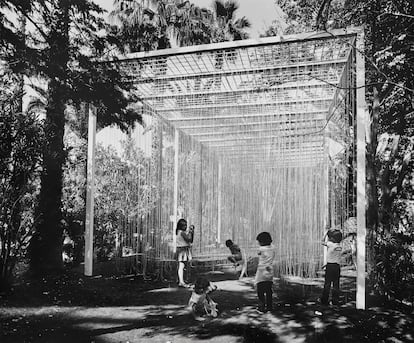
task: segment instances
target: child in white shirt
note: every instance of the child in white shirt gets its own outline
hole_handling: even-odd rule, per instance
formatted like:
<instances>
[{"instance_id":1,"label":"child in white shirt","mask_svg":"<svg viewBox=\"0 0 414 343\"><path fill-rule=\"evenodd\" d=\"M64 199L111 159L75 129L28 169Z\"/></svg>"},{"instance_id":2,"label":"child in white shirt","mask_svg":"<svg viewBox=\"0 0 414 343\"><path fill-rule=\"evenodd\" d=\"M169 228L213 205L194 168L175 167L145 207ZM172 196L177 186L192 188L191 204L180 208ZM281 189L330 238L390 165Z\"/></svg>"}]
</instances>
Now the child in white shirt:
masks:
<instances>
[{"instance_id":1,"label":"child in white shirt","mask_svg":"<svg viewBox=\"0 0 414 343\"><path fill-rule=\"evenodd\" d=\"M328 300L332 283L332 304L338 305L339 301L339 291L340 269L340 265L342 253L342 234L340 230L334 229L336 230L328 230L324 236L322 243L323 245L327 246L327 261L325 273L325 278L324 287L321 300L321 304L327 305L329 304ZM328 240L325 240L327 236Z\"/></svg>"},{"instance_id":2,"label":"child in white shirt","mask_svg":"<svg viewBox=\"0 0 414 343\"><path fill-rule=\"evenodd\" d=\"M274 270L273 266L275 257L275 247L271 244L272 240L271 235L267 232L260 232L256 238L260 246L258 254L259 256L259 260L257 269L255 277L255 284L257 289L257 293L259 301L259 311L263 312L272 311L273 308L272 303L272 290L273 282Z\"/></svg>"}]
</instances>

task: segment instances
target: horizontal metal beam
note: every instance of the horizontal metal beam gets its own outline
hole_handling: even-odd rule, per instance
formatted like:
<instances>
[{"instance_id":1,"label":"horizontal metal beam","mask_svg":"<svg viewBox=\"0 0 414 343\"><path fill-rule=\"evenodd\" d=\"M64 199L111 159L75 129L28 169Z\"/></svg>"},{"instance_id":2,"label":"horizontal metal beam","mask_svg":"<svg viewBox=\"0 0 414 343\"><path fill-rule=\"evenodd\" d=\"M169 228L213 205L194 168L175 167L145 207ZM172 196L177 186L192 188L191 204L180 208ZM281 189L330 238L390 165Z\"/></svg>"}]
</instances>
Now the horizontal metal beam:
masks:
<instances>
[{"instance_id":1,"label":"horizontal metal beam","mask_svg":"<svg viewBox=\"0 0 414 343\"><path fill-rule=\"evenodd\" d=\"M197 140L200 137L212 136L213 137L225 135L226 137L230 137L234 135L238 137L241 135L246 134L250 135L253 134L257 134L269 132L283 132L294 133L295 131L303 134L307 132L312 133L323 128L323 124L327 121L323 120L317 121L309 121L298 123L285 122L283 125L279 122L276 124L263 123L261 126L265 126L258 129L247 128L243 130L236 130L238 129L231 130L201 131L203 132L191 133L185 130L185 133ZM317 123L317 125L309 125ZM241 124L238 128L240 128Z\"/></svg>"},{"instance_id":2,"label":"horizontal metal beam","mask_svg":"<svg viewBox=\"0 0 414 343\"><path fill-rule=\"evenodd\" d=\"M319 142L311 142L311 143L298 146L290 147L287 148L283 146L260 146L258 145L254 146L250 146L240 149L236 147L232 146L224 147L222 149L218 148L214 149L218 155L222 155L230 153L239 154L237 155L246 154L252 152L257 154L262 153L286 151L302 151L306 149L312 150L315 149L320 149L324 146Z\"/></svg>"},{"instance_id":3,"label":"horizontal metal beam","mask_svg":"<svg viewBox=\"0 0 414 343\"><path fill-rule=\"evenodd\" d=\"M242 88L229 91L208 91L196 92L182 93L155 95L143 96L139 98L144 101L149 100L176 99L212 96L218 95L222 96L231 95L238 95L248 93L250 94L255 93L265 94L272 93L276 93L276 91L293 89L300 90L308 88L313 89L324 88L328 90L334 89L334 86L330 85L325 82L321 81L316 81L312 80L309 82L305 82L300 84L292 85L291 84L285 85L275 85L267 87Z\"/></svg>"},{"instance_id":4,"label":"horizontal metal beam","mask_svg":"<svg viewBox=\"0 0 414 343\"><path fill-rule=\"evenodd\" d=\"M268 107L277 107L274 105L297 104L304 104L320 102L323 103L331 103L333 98L308 98L310 99L280 101L264 102L237 103L235 104L225 103L223 104L217 103L209 105L191 106L183 106L172 108L157 108L156 111L160 113L168 112L166 113L177 112L182 113L188 111L212 109L216 112L226 108L232 109L237 108L241 109L252 107L257 107L262 109ZM168 116L164 119L168 120Z\"/></svg>"},{"instance_id":5,"label":"horizontal metal beam","mask_svg":"<svg viewBox=\"0 0 414 343\"><path fill-rule=\"evenodd\" d=\"M277 112L277 111L269 113L254 112L246 114L238 114L224 115L216 116L218 115L210 116L188 117L174 118L170 118L162 117L165 121L169 122L174 123L174 127L181 127L175 122L183 122L196 121L194 122L212 120L216 121L231 120L236 120L240 122L250 119L257 119L268 117L276 117L291 116L307 114L312 115L327 114L327 111L321 111L311 111L307 112L301 111L295 112L291 111L287 112Z\"/></svg>"},{"instance_id":6,"label":"horizontal metal beam","mask_svg":"<svg viewBox=\"0 0 414 343\"><path fill-rule=\"evenodd\" d=\"M324 156L313 156L311 157L302 159L298 158L286 159L288 158L282 159L276 159L269 163L264 163L260 161L250 160L252 161L245 161L240 163L234 160L228 161L223 161L223 166L227 166L228 168L237 167L237 168L251 166L261 167L282 166L290 165L296 163L300 166L305 165L303 164L309 163L316 164L325 162Z\"/></svg>"},{"instance_id":7,"label":"horizontal metal beam","mask_svg":"<svg viewBox=\"0 0 414 343\"><path fill-rule=\"evenodd\" d=\"M298 43L317 40L325 41L342 39L347 38L352 38L362 31L362 27L353 27L351 28L339 29L310 32L289 35L268 37L256 39L240 40L236 41L215 43L176 48L165 49L150 51L131 53L110 63L129 62L136 60L151 59L190 54L200 54L204 52L210 52L222 50L245 49L250 48L263 47L271 45L288 45L294 43ZM106 60L101 63L108 63Z\"/></svg>"},{"instance_id":8,"label":"horizontal metal beam","mask_svg":"<svg viewBox=\"0 0 414 343\"><path fill-rule=\"evenodd\" d=\"M324 135L321 131L316 129L313 132L307 129L300 131L299 129L297 132L293 133L276 135L258 136L231 137L224 138L202 139L197 141L202 144L207 144L212 143L232 141L248 141L252 140L261 141L271 139L277 140L286 138L291 137L295 137L311 135Z\"/></svg>"},{"instance_id":9,"label":"horizontal metal beam","mask_svg":"<svg viewBox=\"0 0 414 343\"><path fill-rule=\"evenodd\" d=\"M278 146L282 148L285 147L285 148L289 147L291 148L295 145L302 146L308 144L314 144L318 143L323 144L324 142L324 136L302 136L295 140L290 137L285 137L285 139L280 138L278 139L273 138L269 141L261 140L263 141L249 141L242 144L238 141L232 141L216 142L209 144L203 143L203 146L208 149L222 149L239 148L243 149L248 147L259 146L264 148L268 146Z\"/></svg>"},{"instance_id":10,"label":"horizontal metal beam","mask_svg":"<svg viewBox=\"0 0 414 343\"><path fill-rule=\"evenodd\" d=\"M317 67L328 65L338 65L339 70L347 62L347 58L341 58L343 59L315 61L294 63L282 65L264 66L266 65L259 66L252 68L230 69L225 70L219 69L206 72L190 73L186 73L178 75L160 75L144 77L139 74L139 77L134 76L134 74L129 72L124 81L129 82L134 81L134 83L141 83L164 82L177 81L182 80L208 78L223 76L246 75L261 73L277 70L282 70L295 69L303 67L312 67L313 70Z\"/></svg>"},{"instance_id":11,"label":"horizontal metal beam","mask_svg":"<svg viewBox=\"0 0 414 343\"><path fill-rule=\"evenodd\" d=\"M282 152L278 153L280 154L275 154L266 158L261 155L255 155L252 153L248 155L242 157L235 155L225 155L223 161L235 162L234 161L242 163L252 161L266 162L266 163L278 160L301 159L305 160L310 159L317 157L326 157L323 150L318 151L303 151L302 153L294 152L296 153Z\"/></svg>"},{"instance_id":12,"label":"horizontal metal beam","mask_svg":"<svg viewBox=\"0 0 414 343\"><path fill-rule=\"evenodd\" d=\"M220 151L216 151L218 156L224 155L227 156L235 155L233 156L247 156L252 154L259 156L270 156L274 154L278 154L283 152L294 153L299 153L313 151L324 151L323 145L319 145L313 144L315 145L306 145L299 147L295 147L287 149L280 147L274 146L276 147L249 147L244 150L230 149L224 149Z\"/></svg>"},{"instance_id":13,"label":"horizontal metal beam","mask_svg":"<svg viewBox=\"0 0 414 343\"><path fill-rule=\"evenodd\" d=\"M182 125L178 124L174 125L177 129L181 130L186 133L191 130L199 131L201 129L215 129L239 127L251 127L271 125L285 123L311 122L314 121L326 121L326 116L328 112L315 111L313 112L301 113L277 114L277 116L284 119L273 120L273 118L270 118L270 120L266 120L258 121L260 118L260 114L252 115L248 117L243 116L243 121L240 121L241 117L236 115L229 120L229 121L234 120L237 122L223 123L221 116L218 120L210 119L216 122L213 124L204 123L206 124L189 125L187 124ZM263 116L264 118L269 117L275 117L275 115L264 114ZM255 121L246 122L246 119L255 119ZM308 116L307 118L304 116Z\"/></svg>"},{"instance_id":14,"label":"horizontal metal beam","mask_svg":"<svg viewBox=\"0 0 414 343\"><path fill-rule=\"evenodd\" d=\"M252 169L259 170L268 170L281 169L302 168L307 168L314 167L324 162L323 160L309 160L305 161L293 161L285 162L275 165L262 165L258 164L256 165L254 164L245 166L243 167L248 167Z\"/></svg>"},{"instance_id":15,"label":"horizontal metal beam","mask_svg":"<svg viewBox=\"0 0 414 343\"><path fill-rule=\"evenodd\" d=\"M247 161L251 161L266 162L277 160L300 159L317 158L325 156L324 151L317 151L311 150L313 151L304 151L301 153L295 153L289 154L288 152L284 153L274 154L270 156L263 156L261 155L257 156L253 154L239 156L235 155L221 155L223 163L228 162L233 162L244 163Z\"/></svg>"}]
</instances>

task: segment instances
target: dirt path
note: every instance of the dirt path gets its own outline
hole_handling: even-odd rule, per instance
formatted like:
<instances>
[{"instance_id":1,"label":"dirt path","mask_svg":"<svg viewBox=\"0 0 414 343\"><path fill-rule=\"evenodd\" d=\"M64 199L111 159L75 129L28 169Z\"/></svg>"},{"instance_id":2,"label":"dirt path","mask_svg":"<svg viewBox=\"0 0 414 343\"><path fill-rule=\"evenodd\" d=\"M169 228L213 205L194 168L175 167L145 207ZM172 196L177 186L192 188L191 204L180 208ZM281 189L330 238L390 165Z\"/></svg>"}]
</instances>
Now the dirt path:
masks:
<instances>
[{"instance_id":1,"label":"dirt path","mask_svg":"<svg viewBox=\"0 0 414 343\"><path fill-rule=\"evenodd\" d=\"M414 342L412 334L413 318L398 311L376 309L363 312L354 310L352 303L336 308L322 308L310 297L305 301L293 301L292 297L285 297L286 290L280 290L278 296L275 300L276 308L274 312L263 314L256 311L256 295L252 285L252 279L248 278L242 281L234 280L224 280L215 282L220 289L212 295L219 304L221 313L218 318L201 322L194 320L184 309L191 293L186 289L161 285L144 289L135 282L108 282L99 279L93 284L84 284L70 296L65 295L60 297L52 291L36 295L47 297L44 301L30 297L25 307L24 300L13 299L2 303L0 318L1 324L0 343L37 342L76 343L89 342L103 343L136 342L215 342L222 343L245 342L287 342L291 343L314 342Z\"/></svg>"}]
</instances>

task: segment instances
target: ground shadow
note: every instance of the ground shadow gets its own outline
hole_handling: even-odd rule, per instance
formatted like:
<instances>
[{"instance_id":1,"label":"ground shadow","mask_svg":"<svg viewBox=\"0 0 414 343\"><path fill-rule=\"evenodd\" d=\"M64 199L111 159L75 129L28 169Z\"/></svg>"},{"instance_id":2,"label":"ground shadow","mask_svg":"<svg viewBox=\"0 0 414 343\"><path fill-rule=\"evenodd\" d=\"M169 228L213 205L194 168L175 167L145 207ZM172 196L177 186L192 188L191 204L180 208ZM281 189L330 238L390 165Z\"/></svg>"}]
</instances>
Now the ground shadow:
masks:
<instances>
[{"instance_id":1,"label":"ground shadow","mask_svg":"<svg viewBox=\"0 0 414 343\"><path fill-rule=\"evenodd\" d=\"M227 279L225 274L216 273L209 276L220 288L213 296L221 312L219 318L200 322L193 319L184 309L191 292L187 289L179 288L175 285L156 281L149 282L134 276L119 278L85 278L78 275L68 275L52 280L39 280L17 286L15 296L0 299L3 310L0 314L0 341L4 343L33 342L113 342L126 341L135 342L168 341L172 337L179 341L187 339L187 341L244 342L407 342L412 342L413 317L398 309L375 308L365 311L357 311L351 296L342 296L343 305L338 307L322 307L317 302L321 289L321 281L312 283L295 280L291 282L279 279L275 284L275 307L273 312L264 314L256 310L256 297L251 278L241 280ZM350 280L344 280L344 294L355 285Z\"/></svg>"}]
</instances>

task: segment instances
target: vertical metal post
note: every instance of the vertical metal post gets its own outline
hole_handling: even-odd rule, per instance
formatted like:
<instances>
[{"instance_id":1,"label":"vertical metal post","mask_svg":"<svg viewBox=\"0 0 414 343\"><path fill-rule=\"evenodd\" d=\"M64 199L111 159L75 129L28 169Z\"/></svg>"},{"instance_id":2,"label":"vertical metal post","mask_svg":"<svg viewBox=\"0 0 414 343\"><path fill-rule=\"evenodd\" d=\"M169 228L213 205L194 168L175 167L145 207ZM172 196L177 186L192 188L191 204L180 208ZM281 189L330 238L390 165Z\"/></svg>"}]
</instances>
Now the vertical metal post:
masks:
<instances>
[{"instance_id":1,"label":"vertical metal post","mask_svg":"<svg viewBox=\"0 0 414 343\"><path fill-rule=\"evenodd\" d=\"M199 188L199 214L200 218L199 223L200 227L199 228L199 238L200 236L199 243L199 247L201 251L202 239L203 235L202 237L203 230L202 232L203 224L203 148L200 144L200 167Z\"/></svg>"},{"instance_id":2,"label":"vertical metal post","mask_svg":"<svg viewBox=\"0 0 414 343\"><path fill-rule=\"evenodd\" d=\"M323 230L324 230L323 234L324 234L326 229L328 226L332 227L332 225L330 221L330 195L329 197L330 191L329 168L329 162L328 153L329 153L327 148L325 148L325 157L326 169L325 167L326 173L326 190L325 194L326 198L326 213L324 213L325 217ZM323 265L326 265L327 261L327 248L324 244L323 249Z\"/></svg>"},{"instance_id":3,"label":"vertical metal post","mask_svg":"<svg viewBox=\"0 0 414 343\"><path fill-rule=\"evenodd\" d=\"M93 249L94 227L94 199L95 177L95 152L96 130L96 109L90 105L88 112L88 144L87 167L87 183L86 206L85 235L85 252L84 275L89 276L93 276Z\"/></svg>"},{"instance_id":4,"label":"vertical metal post","mask_svg":"<svg viewBox=\"0 0 414 343\"><path fill-rule=\"evenodd\" d=\"M218 162L218 187L217 212L218 210L217 217L217 243L220 244L221 242L221 222L222 194L222 167L221 162Z\"/></svg>"},{"instance_id":5,"label":"vertical metal post","mask_svg":"<svg viewBox=\"0 0 414 343\"><path fill-rule=\"evenodd\" d=\"M357 278L356 309L365 309L366 305L365 300L365 285L366 263L366 130L368 124L365 97L365 72L364 49L364 33L359 33L357 37L356 46L356 108L357 142Z\"/></svg>"},{"instance_id":6,"label":"vertical metal post","mask_svg":"<svg viewBox=\"0 0 414 343\"><path fill-rule=\"evenodd\" d=\"M176 236L175 231L177 222L178 202L178 183L179 161L179 131L175 128L174 135L174 182L173 205L173 213L172 217L173 227L173 248L174 254L176 251Z\"/></svg>"},{"instance_id":7,"label":"vertical metal post","mask_svg":"<svg viewBox=\"0 0 414 343\"><path fill-rule=\"evenodd\" d=\"M328 142L326 135L326 131L324 131L324 150L325 156L324 154L325 170L325 186L326 184L325 193L325 199L324 206L325 210L323 214L324 215L323 224L323 234L325 234L327 227L332 227L331 218L331 214L330 191L330 174L329 168L330 170L329 163L330 159L329 158L329 149ZM324 244L323 248L323 265L326 265L327 261L327 248ZM330 113L327 115L331 115Z\"/></svg>"}]
</instances>

